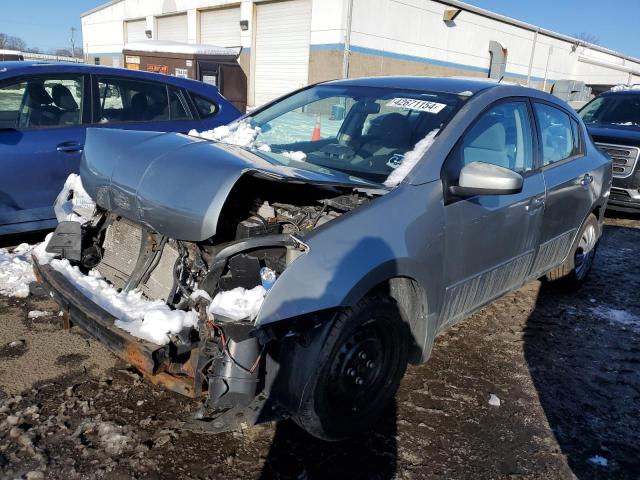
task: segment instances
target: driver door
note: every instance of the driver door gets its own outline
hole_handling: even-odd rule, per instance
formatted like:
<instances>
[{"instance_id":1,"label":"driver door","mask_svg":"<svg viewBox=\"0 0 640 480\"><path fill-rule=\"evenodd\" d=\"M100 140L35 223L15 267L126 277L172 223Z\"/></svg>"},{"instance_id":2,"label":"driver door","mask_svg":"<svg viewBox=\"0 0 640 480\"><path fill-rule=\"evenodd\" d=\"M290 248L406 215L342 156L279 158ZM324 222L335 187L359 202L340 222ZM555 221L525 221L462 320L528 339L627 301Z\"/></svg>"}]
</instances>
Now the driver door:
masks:
<instances>
[{"instance_id":1,"label":"driver door","mask_svg":"<svg viewBox=\"0 0 640 480\"><path fill-rule=\"evenodd\" d=\"M528 276L539 241L544 207L545 188L543 176L534 161L535 143L532 112L528 101L524 99L504 101L493 105L479 116L469 130L463 135L445 163L443 182L445 186L455 185L461 168L472 162L484 162L508 168L523 176L523 188L518 194L478 195L460 199L445 191L445 262L444 266L445 296L440 320L442 327L456 322L491 300L520 285Z\"/></svg>"}]
</instances>

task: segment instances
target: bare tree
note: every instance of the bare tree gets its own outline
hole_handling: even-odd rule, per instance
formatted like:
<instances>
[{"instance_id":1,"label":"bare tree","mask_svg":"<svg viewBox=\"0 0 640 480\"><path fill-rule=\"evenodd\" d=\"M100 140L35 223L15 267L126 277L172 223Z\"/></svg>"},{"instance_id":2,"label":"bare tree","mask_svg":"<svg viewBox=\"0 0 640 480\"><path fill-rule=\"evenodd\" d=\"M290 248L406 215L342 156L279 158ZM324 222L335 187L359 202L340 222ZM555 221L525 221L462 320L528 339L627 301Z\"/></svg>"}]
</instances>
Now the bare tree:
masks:
<instances>
[{"instance_id":1,"label":"bare tree","mask_svg":"<svg viewBox=\"0 0 640 480\"><path fill-rule=\"evenodd\" d=\"M23 51L27 47L25 42L21 38L2 33L0 33L0 49L15 50Z\"/></svg>"},{"instance_id":2,"label":"bare tree","mask_svg":"<svg viewBox=\"0 0 640 480\"><path fill-rule=\"evenodd\" d=\"M58 49L53 49L49 50L49 53L55 55L73 57L72 52L70 48L56 48ZM83 49L80 47L75 47L75 57L79 58L83 58Z\"/></svg>"},{"instance_id":3,"label":"bare tree","mask_svg":"<svg viewBox=\"0 0 640 480\"><path fill-rule=\"evenodd\" d=\"M585 32L581 32L579 33L573 35L573 36L578 39L584 42L594 44L599 44L600 40L597 36L591 33Z\"/></svg>"}]
</instances>

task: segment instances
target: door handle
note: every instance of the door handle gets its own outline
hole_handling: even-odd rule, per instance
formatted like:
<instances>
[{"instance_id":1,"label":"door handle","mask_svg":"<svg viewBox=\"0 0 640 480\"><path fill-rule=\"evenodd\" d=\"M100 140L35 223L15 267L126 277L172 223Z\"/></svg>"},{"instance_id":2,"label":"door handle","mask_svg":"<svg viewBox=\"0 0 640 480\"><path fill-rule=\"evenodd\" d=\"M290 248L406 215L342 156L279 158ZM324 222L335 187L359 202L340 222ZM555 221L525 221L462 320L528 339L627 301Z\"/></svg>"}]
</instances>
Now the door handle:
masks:
<instances>
[{"instance_id":1,"label":"door handle","mask_svg":"<svg viewBox=\"0 0 640 480\"><path fill-rule=\"evenodd\" d=\"M580 180L580 184L583 186L587 186L593 182L594 178L593 176L589 174L585 174L583 178Z\"/></svg>"},{"instance_id":2,"label":"door handle","mask_svg":"<svg viewBox=\"0 0 640 480\"><path fill-rule=\"evenodd\" d=\"M63 142L56 147L57 152L74 153L82 152L83 150L83 145L77 142Z\"/></svg>"},{"instance_id":3,"label":"door handle","mask_svg":"<svg viewBox=\"0 0 640 480\"><path fill-rule=\"evenodd\" d=\"M525 207L527 211L534 211L544 207L545 203L545 198L543 197L535 197L530 200L529 204Z\"/></svg>"}]
</instances>

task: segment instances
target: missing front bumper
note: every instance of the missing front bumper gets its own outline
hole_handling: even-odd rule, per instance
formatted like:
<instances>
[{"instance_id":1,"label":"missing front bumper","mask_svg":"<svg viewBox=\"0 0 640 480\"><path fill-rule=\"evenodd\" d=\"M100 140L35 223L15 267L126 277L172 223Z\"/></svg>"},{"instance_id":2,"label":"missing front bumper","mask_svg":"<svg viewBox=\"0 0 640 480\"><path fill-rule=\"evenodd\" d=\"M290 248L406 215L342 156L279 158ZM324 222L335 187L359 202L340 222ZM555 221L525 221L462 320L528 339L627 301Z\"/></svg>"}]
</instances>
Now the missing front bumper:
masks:
<instances>
[{"instance_id":1,"label":"missing front bumper","mask_svg":"<svg viewBox=\"0 0 640 480\"><path fill-rule=\"evenodd\" d=\"M139 370L150 382L191 398L202 396L195 384L195 375L191 374L194 370L190 364L181 364L179 368L186 375L176 375L167 372L176 370L175 365L170 363L169 348L141 340L116 327L113 323L118 319L88 299L62 274L50 266L40 264L34 256L33 261L36 280L50 293L63 310L65 328L73 324L78 326L105 345L119 357Z\"/></svg>"}]
</instances>

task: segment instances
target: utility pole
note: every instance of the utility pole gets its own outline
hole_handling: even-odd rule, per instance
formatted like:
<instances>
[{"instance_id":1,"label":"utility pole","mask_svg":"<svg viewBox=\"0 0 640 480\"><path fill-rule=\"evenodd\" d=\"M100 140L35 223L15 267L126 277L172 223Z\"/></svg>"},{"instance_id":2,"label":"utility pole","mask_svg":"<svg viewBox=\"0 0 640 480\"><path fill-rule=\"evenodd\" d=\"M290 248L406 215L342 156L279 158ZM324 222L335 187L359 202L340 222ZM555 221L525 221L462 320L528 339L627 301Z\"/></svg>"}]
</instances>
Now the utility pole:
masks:
<instances>
[{"instance_id":1,"label":"utility pole","mask_svg":"<svg viewBox=\"0 0 640 480\"><path fill-rule=\"evenodd\" d=\"M70 40L71 46L71 56L75 58L75 45L74 34L76 29L75 27L71 27L71 36Z\"/></svg>"}]
</instances>

